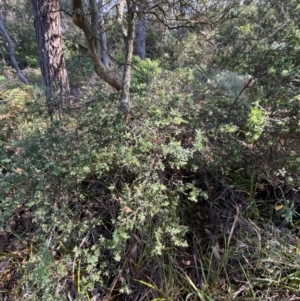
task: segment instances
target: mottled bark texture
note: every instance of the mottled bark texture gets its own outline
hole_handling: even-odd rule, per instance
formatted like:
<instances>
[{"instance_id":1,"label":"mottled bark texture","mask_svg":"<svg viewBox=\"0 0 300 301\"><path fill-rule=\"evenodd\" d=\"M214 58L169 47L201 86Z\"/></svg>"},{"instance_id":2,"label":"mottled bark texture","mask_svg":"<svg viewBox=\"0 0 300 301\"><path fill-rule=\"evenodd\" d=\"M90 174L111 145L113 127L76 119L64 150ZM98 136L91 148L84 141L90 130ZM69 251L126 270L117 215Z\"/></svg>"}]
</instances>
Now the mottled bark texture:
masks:
<instances>
[{"instance_id":1,"label":"mottled bark texture","mask_svg":"<svg viewBox=\"0 0 300 301\"><path fill-rule=\"evenodd\" d=\"M18 65L14 54L13 45L9 35L7 32L3 21L2 15L0 12L0 29L2 32L5 39L7 45L7 49L9 54L10 60L12 64L15 69L20 80L26 84L28 84L28 82L26 78L22 72L21 71Z\"/></svg>"},{"instance_id":2,"label":"mottled bark texture","mask_svg":"<svg viewBox=\"0 0 300 301\"><path fill-rule=\"evenodd\" d=\"M69 88L67 72L65 68L65 63L62 46L61 26L60 21L60 16L58 0L31 0L34 14L34 20L38 49L38 55L45 91L49 113L51 116L61 110L60 109L69 105L66 95L69 94Z\"/></svg>"}]
</instances>

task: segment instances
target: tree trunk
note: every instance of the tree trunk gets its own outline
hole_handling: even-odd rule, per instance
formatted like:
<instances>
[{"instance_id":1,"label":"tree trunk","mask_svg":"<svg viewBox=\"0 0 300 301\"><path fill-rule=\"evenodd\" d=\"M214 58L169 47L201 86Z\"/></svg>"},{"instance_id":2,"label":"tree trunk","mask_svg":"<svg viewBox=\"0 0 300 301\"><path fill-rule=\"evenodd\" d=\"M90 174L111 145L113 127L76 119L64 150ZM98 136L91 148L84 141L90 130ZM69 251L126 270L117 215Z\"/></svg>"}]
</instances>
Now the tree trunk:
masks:
<instances>
[{"instance_id":1,"label":"tree trunk","mask_svg":"<svg viewBox=\"0 0 300 301\"><path fill-rule=\"evenodd\" d=\"M12 42L9 35L6 30L4 24L1 12L0 15L0 29L2 32L6 41L10 59L12 64L15 69L20 80L26 84L28 84L28 82L26 78L21 71L17 63L14 53Z\"/></svg>"},{"instance_id":2,"label":"tree trunk","mask_svg":"<svg viewBox=\"0 0 300 301\"><path fill-rule=\"evenodd\" d=\"M99 58L99 53L100 49L97 49L99 43L95 43L95 39L96 41L100 37L92 32L93 24L91 29L91 27L85 16L83 8L82 1L80 0L72 0L73 8L73 20L74 24L78 26L82 30L84 34L87 46L86 49L84 46L80 46L80 49L86 53L90 58L94 64L95 70L98 76L117 90L119 91L123 88L117 77L103 64ZM94 1L96 0L89 0Z\"/></svg>"},{"instance_id":3,"label":"tree trunk","mask_svg":"<svg viewBox=\"0 0 300 301\"><path fill-rule=\"evenodd\" d=\"M58 0L32 0L32 3L34 15L34 21L38 46L38 55L43 81L46 89L45 91L48 109L50 115L57 113L64 107L68 106L69 104L65 97L69 92L69 88L67 72L65 68L65 63L62 46L61 28L59 7Z\"/></svg>"},{"instance_id":4,"label":"tree trunk","mask_svg":"<svg viewBox=\"0 0 300 301\"><path fill-rule=\"evenodd\" d=\"M132 60L134 44L135 24L135 9L134 4L131 0L127 0L127 31L125 28L123 21L123 14L124 10L125 0L120 0L118 6L118 13L117 20L124 39L125 45L125 62L123 74L122 89L121 103L129 115L131 114L130 93L131 71Z\"/></svg>"},{"instance_id":5,"label":"tree trunk","mask_svg":"<svg viewBox=\"0 0 300 301\"><path fill-rule=\"evenodd\" d=\"M144 15L140 15L138 18L138 21L136 31L136 54L143 60L147 59L146 58L146 46L145 42L146 38L146 22L145 17Z\"/></svg>"},{"instance_id":6,"label":"tree trunk","mask_svg":"<svg viewBox=\"0 0 300 301\"><path fill-rule=\"evenodd\" d=\"M100 35L101 53L101 58L103 65L107 68L109 68L109 62L108 53L106 36L105 29L105 25L103 9L103 0L99 0L98 3L98 18Z\"/></svg>"}]
</instances>

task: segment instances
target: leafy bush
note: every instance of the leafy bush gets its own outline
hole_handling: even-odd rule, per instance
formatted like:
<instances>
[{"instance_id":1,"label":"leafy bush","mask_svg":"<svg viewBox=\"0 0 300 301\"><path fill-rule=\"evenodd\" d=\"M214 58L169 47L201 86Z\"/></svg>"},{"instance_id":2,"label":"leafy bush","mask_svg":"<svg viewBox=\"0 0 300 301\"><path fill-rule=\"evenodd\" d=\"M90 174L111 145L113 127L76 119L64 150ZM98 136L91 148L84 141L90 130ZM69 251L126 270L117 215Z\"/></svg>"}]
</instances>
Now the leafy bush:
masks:
<instances>
[{"instance_id":1,"label":"leafy bush","mask_svg":"<svg viewBox=\"0 0 300 301\"><path fill-rule=\"evenodd\" d=\"M283 299L299 293L299 266L295 231L299 226L299 111L297 56L298 31L288 21L274 43L268 39L273 31L273 18L285 17L284 6L271 10L270 5L276 6L275 2L260 6L251 5L251 1L228 11L230 18L220 27L210 31L210 39L222 46L218 56L202 31L201 38L194 33L186 34L180 30L169 32L161 48L167 55L159 60L133 58L132 87L133 119L127 121L117 103L118 94L105 95L105 91L91 90L81 101L93 95L93 101L82 103L50 122L47 118L41 90L8 84L5 77L1 82L1 167L0 200L1 204L0 241L5 241L5 250L1 259L1 268L8 262L14 262L16 280L10 282L12 267L6 270L0 288L11 292L15 300L93 300L97 299L122 300L180 300ZM83 59L81 69L70 58L69 69L74 71L72 80L82 81L82 69L89 75L93 68ZM254 22L249 24L252 17L256 20L264 17L265 31ZM183 40L175 38L175 34L182 34ZM70 57L77 51L69 49ZM265 294L260 299L256 293Z\"/></svg>"},{"instance_id":2,"label":"leafy bush","mask_svg":"<svg viewBox=\"0 0 300 301\"><path fill-rule=\"evenodd\" d=\"M141 84L148 84L155 78L160 74L161 70L159 67L159 61L157 60L152 60L148 58L144 60L140 59L138 56L134 56L133 60L132 85L133 89L137 86Z\"/></svg>"},{"instance_id":3,"label":"leafy bush","mask_svg":"<svg viewBox=\"0 0 300 301\"><path fill-rule=\"evenodd\" d=\"M0 125L1 129L0 134L0 141L7 141L10 137L13 131L23 124L26 119L30 118L27 113L28 106L32 103L33 96L33 92L31 88L19 87L12 87L1 92L0 99ZM4 81L3 85L7 86L7 82Z\"/></svg>"},{"instance_id":4,"label":"leafy bush","mask_svg":"<svg viewBox=\"0 0 300 301\"><path fill-rule=\"evenodd\" d=\"M9 159L0 186L1 207L3 211L1 218L1 228L33 246L22 266L20 280L24 285L16 288L17 294L22 294L26 286L27 300L63 300L68 293L73 299L84 300L96 295L95 291L103 297L118 294L126 295L145 286L157 297L164 296L175 300L182 288L174 287L183 281L186 286L185 290L202 297L204 293L196 289L182 266L181 256L196 244L199 258L204 249L200 245L207 226L225 223L222 215L215 217L215 210L228 210L229 218L234 222L231 201L221 203L214 200L239 196L232 190L228 190L228 196L223 196L224 186L208 173L223 175L223 181L237 181L243 188L252 185L252 197L255 183L244 180L254 169L258 176L262 176L264 157L270 151L260 149L260 142L270 135L268 117L263 106L244 97L243 103L236 104L240 111L229 116L223 115L232 104L231 88L216 80L217 76L211 76L212 80L199 84L198 76L194 69L182 68L172 72L166 70L150 82L147 93L136 93L132 96L134 105L134 120L127 122L117 107L116 101L102 96L102 92L94 93L94 97L98 97L98 102L92 102L83 112L68 115L49 124L43 118L43 108L27 107L21 126L15 126L6 140L6 144L18 151L4 154ZM213 298L214 279L218 279L220 270L206 257L202 267L209 290L204 296ZM221 247L228 248L227 259L234 261L235 255L229 252L227 241L233 238L225 231L219 245L204 243L209 253L220 263ZM24 91L8 90L5 97L22 98ZM25 225L18 225L18 217L26 211L29 219ZM257 218L256 207L244 210L249 216ZM296 201L292 201L285 204L282 220L287 218L288 206ZM164 285L171 279L178 279L178 283L171 287ZM159 287L149 283L149 278L161 283ZM158 275L156 266L161 266L162 272ZM30 114L34 114L35 118L28 122Z\"/></svg>"},{"instance_id":5,"label":"leafy bush","mask_svg":"<svg viewBox=\"0 0 300 301\"><path fill-rule=\"evenodd\" d=\"M157 78L161 71L160 65L160 61L158 60L152 60L148 58L144 60L140 59L140 57L138 56L133 56L132 63L131 85L131 89L132 91L136 91L145 90L145 87L149 84L150 84L153 79ZM119 55L117 61L121 64L125 63L125 59L124 55Z\"/></svg>"}]
</instances>

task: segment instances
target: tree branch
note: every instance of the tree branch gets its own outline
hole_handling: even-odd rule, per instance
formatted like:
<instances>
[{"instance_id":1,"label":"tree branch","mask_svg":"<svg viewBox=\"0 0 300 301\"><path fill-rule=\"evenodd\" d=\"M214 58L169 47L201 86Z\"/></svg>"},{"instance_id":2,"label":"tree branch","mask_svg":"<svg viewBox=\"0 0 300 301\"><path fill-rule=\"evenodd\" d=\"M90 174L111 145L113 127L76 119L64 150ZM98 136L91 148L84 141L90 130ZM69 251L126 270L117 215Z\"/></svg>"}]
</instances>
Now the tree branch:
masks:
<instances>
[{"instance_id":1,"label":"tree branch","mask_svg":"<svg viewBox=\"0 0 300 301\"><path fill-rule=\"evenodd\" d=\"M9 35L6 30L3 21L2 15L0 12L0 29L2 32L7 43L7 47L9 54L11 62L15 69L19 78L23 83L28 84L28 82L26 78L22 72L21 71L16 60L14 53L12 42Z\"/></svg>"},{"instance_id":2,"label":"tree branch","mask_svg":"<svg viewBox=\"0 0 300 301\"><path fill-rule=\"evenodd\" d=\"M99 58L100 49L97 48L99 44L94 41L99 37L94 37L92 30L90 25L85 17L82 2L81 0L72 0L73 8L73 21L75 25L76 25L83 31L87 45L85 51L93 62L97 75L113 87L118 91L122 90L122 86L117 77L107 68L105 66L101 61L100 56ZM78 46L82 48L83 50L82 46Z\"/></svg>"}]
</instances>

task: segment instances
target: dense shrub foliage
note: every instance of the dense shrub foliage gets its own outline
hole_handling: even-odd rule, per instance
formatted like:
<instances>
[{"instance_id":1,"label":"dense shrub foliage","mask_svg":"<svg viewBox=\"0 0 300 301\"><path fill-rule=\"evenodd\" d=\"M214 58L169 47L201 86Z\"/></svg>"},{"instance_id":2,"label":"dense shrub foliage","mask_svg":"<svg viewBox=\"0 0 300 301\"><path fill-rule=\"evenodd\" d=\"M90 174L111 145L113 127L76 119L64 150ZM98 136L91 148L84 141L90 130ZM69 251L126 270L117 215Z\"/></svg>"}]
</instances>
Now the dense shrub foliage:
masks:
<instances>
[{"instance_id":1,"label":"dense shrub foliage","mask_svg":"<svg viewBox=\"0 0 300 301\"><path fill-rule=\"evenodd\" d=\"M75 102L50 121L38 70L27 69L30 85L24 87L15 81L10 68L4 62L0 85L0 269L3 275L0 281L0 295L5 300L159 300L296 300L300 289L298 228L299 224L300 151L299 128L299 4L292 0L277 6L276 0L257 5L251 1L225 11L226 21L221 19L204 32L192 27L185 31L165 31L158 25L148 30L147 41L154 42L148 47L149 59L133 58L131 94L133 118L127 118L119 103L120 93L114 93L101 81L93 77L93 67L86 58L78 57L77 49L72 48L74 35L67 33L67 63ZM21 45L28 57L25 65L35 66L31 53L32 48ZM121 55L111 66L118 72L125 57ZM112 52L117 52L119 43L109 36L114 42Z\"/></svg>"},{"instance_id":2,"label":"dense shrub foliage","mask_svg":"<svg viewBox=\"0 0 300 301\"><path fill-rule=\"evenodd\" d=\"M80 300L95 289L95 285L109 289L112 279L120 278L116 284L120 292L130 293L134 288L132 277L148 282L147 278L153 274L145 269L157 264L157 258L169 254L177 248L191 248L194 243L191 235L196 232L200 237L204 235L203 223L209 225L211 217L204 218L203 211L213 215L221 208L225 209L237 196L226 205L215 199L228 184L243 188L253 198L257 178L275 185L298 185L297 168L289 156L274 162L272 148L277 147L278 134L270 124L268 109L250 96L241 97L239 114L235 114L236 106L230 116L225 115L231 108L234 86L237 91L244 77L228 72L206 71L210 74L205 82L201 81L203 75L191 68L182 68L172 72L163 70L142 93L134 94L134 119L129 122L125 120L116 100L110 99L95 90L92 95L96 100L80 112L76 111L50 123L45 120L43 112L26 106L22 99L28 97L26 90L14 88L3 93L3 97L19 96L21 104L5 108L8 112L2 121L13 130L2 138L3 153L1 190L2 208L1 228L17 236L24 242L29 240L34 247L24 267L28 298L44 300L65 300L66 283L70 283ZM292 199L282 203L282 218L292 222L297 213ZM251 218L258 219L257 207L253 202L243 209ZM291 151L285 146L284 153L297 152L291 144ZM223 220L220 216L214 219L215 226ZM71 280L68 275L76 275L81 279ZM26 217L26 223L19 224L18 219ZM18 119L13 114L18 108ZM211 206L221 207L209 211Z\"/></svg>"}]
</instances>

